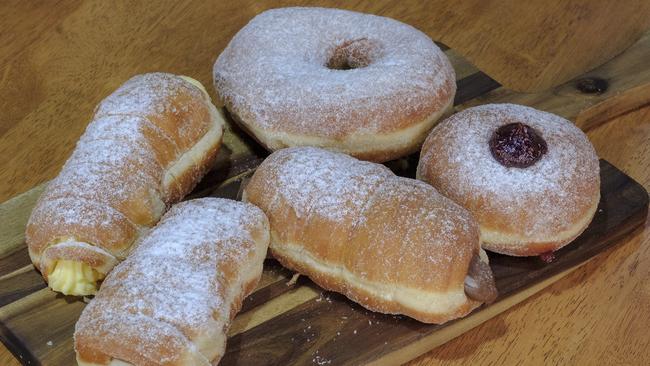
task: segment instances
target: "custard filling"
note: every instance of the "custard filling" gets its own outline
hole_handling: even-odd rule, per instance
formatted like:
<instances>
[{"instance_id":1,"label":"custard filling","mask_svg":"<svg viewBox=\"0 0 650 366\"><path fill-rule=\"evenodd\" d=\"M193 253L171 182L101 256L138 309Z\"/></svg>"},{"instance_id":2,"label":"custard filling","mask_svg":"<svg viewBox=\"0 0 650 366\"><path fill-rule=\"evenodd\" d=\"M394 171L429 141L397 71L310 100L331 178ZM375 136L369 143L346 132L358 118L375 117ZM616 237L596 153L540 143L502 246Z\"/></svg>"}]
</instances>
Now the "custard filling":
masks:
<instances>
[{"instance_id":1,"label":"custard filling","mask_svg":"<svg viewBox=\"0 0 650 366\"><path fill-rule=\"evenodd\" d=\"M97 284L99 280L103 279L105 275L97 271L86 263L72 260L58 260L54 265L52 272L48 275L48 285L53 290L68 295L82 296L95 294L98 288Z\"/></svg>"},{"instance_id":2,"label":"custard filling","mask_svg":"<svg viewBox=\"0 0 650 366\"><path fill-rule=\"evenodd\" d=\"M197 80L188 76L180 75L179 77L199 88L199 89L207 95L208 95L208 93L204 86Z\"/></svg>"}]
</instances>

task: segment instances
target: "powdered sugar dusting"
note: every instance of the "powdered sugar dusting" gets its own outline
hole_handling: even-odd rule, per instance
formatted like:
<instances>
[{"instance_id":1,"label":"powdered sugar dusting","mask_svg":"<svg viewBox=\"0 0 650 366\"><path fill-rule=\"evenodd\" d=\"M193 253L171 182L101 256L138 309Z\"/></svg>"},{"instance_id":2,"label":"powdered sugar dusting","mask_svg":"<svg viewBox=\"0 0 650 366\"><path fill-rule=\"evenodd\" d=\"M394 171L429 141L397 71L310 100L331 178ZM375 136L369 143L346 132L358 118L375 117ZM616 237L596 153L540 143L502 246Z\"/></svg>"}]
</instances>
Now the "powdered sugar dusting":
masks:
<instances>
[{"instance_id":1,"label":"powdered sugar dusting","mask_svg":"<svg viewBox=\"0 0 650 366\"><path fill-rule=\"evenodd\" d=\"M590 193L599 190L599 164L595 151L584 134L574 125L558 116L523 106L510 104L480 106L468 109L454 115L436 126L424 144L419 168L420 174L442 192L469 209L481 221L483 217L494 219L494 214L507 218L502 224L510 227L514 221L519 227L515 229L527 235L538 235L563 229L573 224L576 217L593 204L593 197ZM488 142L494 131L501 126L515 122L521 122L534 128L548 144L548 151L538 162L527 168L507 168L495 160L491 154Z\"/></svg>"},{"instance_id":2,"label":"powdered sugar dusting","mask_svg":"<svg viewBox=\"0 0 650 366\"><path fill-rule=\"evenodd\" d=\"M177 117L187 116L194 113L190 101L203 101L205 97L202 91L187 81L175 75L162 73L150 73L134 76L98 105L95 114L95 118L112 115L127 115L150 119L154 119L169 115ZM182 122L195 122L168 126L163 125L159 126L163 129L171 127L167 132L167 136L174 140L182 148L186 148L189 141L193 141L197 134L201 135L207 128L207 121L194 120L190 121L186 119ZM188 95L187 103L175 103L179 95Z\"/></svg>"},{"instance_id":3,"label":"powdered sugar dusting","mask_svg":"<svg viewBox=\"0 0 650 366\"><path fill-rule=\"evenodd\" d=\"M125 246L130 245L137 235L136 228L125 216L115 209L81 198L49 198L41 200L32 213L30 223L38 223L39 227L31 229L28 225L27 235L30 245L30 249L39 253L51 241L72 238L76 240L94 244L110 253L117 258L123 258L126 254Z\"/></svg>"},{"instance_id":4,"label":"powdered sugar dusting","mask_svg":"<svg viewBox=\"0 0 650 366\"><path fill-rule=\"evenodd\" d=\"M467 211L439 193L426 183L406 178L398 177L392 191L386 194L396 196L402 207L397 214L400 218L393 221L392 225L399 225L406 229L401 231L402 242L399 260L421 270L413 271L402 271L400 279L405 283L410 283L425 289L435 288L442 291L459 286L459 282L449 281L450 277L457 279L465 277L467 260L471 258L478 247L478 227L475 221ZM425 270L428 268L435 268L440 270Z\"/></svg>"},{"instance_id":5,"label":"powdered sugar dusting","mask_svg":"<svg viewBox=\"0 0 650 366\"><path fill-rule=\"evenodd\" d=\"M95 299L88 305L77 324L76 333L86 337L99 337L106 332L112 337L133 337L131 347L145 347L155 344L160 337L175 336L169 332L179 331L191 341L202 335L222 332L227 322L237 297L232 295L242 292L241 283L244 269L250 267L249 261L257 260L264 257L259 253L267 248L254 240L252 230L268 229L268 224L262 211L252 205L225 199L205 198L181 203L172 207L159 223L137 246L130 256L109 274ZM142 332L139 326L159 322L170 325L169 330L161 326L149 333ZM125 324L118 333L113 334L112 329L118 324Z\"/></svg>"},{"instance_id":6,"label":"powdered sugar dusting","mask_svg":"<svg viewBox=\"0 0 650 366\"><path fill-rule=\"evenodd\" d=\"M128 197L135 192L152 191L160 194L163 168L157 159L153 148L142 132L143 119L126 116L113 116L99 119L90 124L80 139L75 150L62 169L59 175L50 185L47 193L55 196L64 193L83 196L94 200L99 203L109 204L124 197Z\"/></svg>"},{"instance_id":7,"label":"powdered sugar dusting","mask_svg":"<svg viewBox=\"0 0 650 366\"><path fill-rule=\"evenodd\" d=\"M306 217L312 211L335 222L360 215L372 192L382 181L393 175L388 169L381 165L360 161L342 153L335 153L312 147L284 149L278 153L277 159L288 157L278 168L278 180L276 188L278 193L286 202L290 202L298 216Z\"/></svg>"},{"instance_id":8,"label":"powdered sugar dusting","mask_svg":"<svg viewBox=\"0 0 650 366\"><path fill-rule=\"evenodd\" d=\"M121 257L134 241L136 234L157 221L168 203L163 193L163 173L180 155L179 140L176 135L192 136L202 131L202 125L207 125L209 121L196 118L161 118L161 113L175 113L165 108L177 108L171 100L180 94L191 97L197 103L204 103L206 98L199 89L174 74L153 73L133 77L104 100L97 108L95 116L78 142L75 149L57 177L50 182L35 208L28 224L27 241L35 254L58 237L46 237L52 233L63 236L93 239L90 243ZM114 234L102 240L102 236L110 232L112 227ZM54 205L53 200L60 202Z\"/></svg>"},{"instance_id":9,"label":"powdered sugar dusting","mask_svg":"<svg viewBox=\"0 0 650 366\"><path fill-rule=\"evenodd\" d=\"M267 130L311 134L323 137L340 137L356 133L391 132L404 127L405 116L425 117L443 108L455 92L455 77L453 69L443 53L426 35L410 26L388 18L336 9L312 8L284 8L270 10L259 14L236 35L214 64L214 79L217 92L229 108L245 122ZM336 47L357 40L364 40L374 45L369 66L348 70L334 70L327 67L328 60Z\"/></svg>"},{"instance_id":10,"label":"powdered sugar dusting","mask_svg":"<svg viewBox=\"0 0 650 366\"><path fill-rule=\"evenodd\" d=\"M347 252L344 264L360 278L377 283L397 285L386 290L400 292L400 287L417 288L430 291L439 291L444 292L461 287L469 262L479 245L478 226L469 213L464 209L440 194L431 185L411 179L394 176L385 181L375 192L363 214L364 220L359 221L352 232L349 243L355 248ZM394 268L390 271L378 271L377 268ZM394 293L387 293L383 295L390 298ZM363 298L357 300L364 302Z\"/></svg>"},{"instance_id":11,"label":"powdered sugar dusting","mask_svg":"<svg viewBox=\"0 0 650 366\"><path fill-rule=\"evenodd\" d=\"M281 241L272 244L281 257L284 246L301 245L300 251L307 253L291 259L299 262L310 256L316 261L326 261L333 271L343 268L362 281L391 286L383 296L390 298L403 287L438 291L461 290L470 260L479 248L479 235L478 226L469 212L440 194L432 187L424 182L396 176L383 165L361 161L344 154L311 147L296 147L277 151L264 161L256 173L263 177L273 177L274 181L260 181L254 176L251 182L253 192L259 192L259 185L265 185L265 190L276 191L275 195L265 191L251 200L268 210L271 222L281 223L272 228L280 238L287 238L287 242ZM338 226L329 228L330 232L344 233L349 237L334 235L329 243L324 239L313 241L311 237L287 234L288 226L282 226L282 217L271 217L276 210L268 201L256 202L261 196L281 202L299 217L304 217L307 226L317 222L329 222ZM367 292L359 294L351 290L346 295L366 306L370 306ZM317 281L322 275L315 268L313 273L305 273ZM379 268L395 268L390 271L377 270ZM388 308L373 309L386 312ZM356 285L349 282L350 289Z\"/></svg>"}]
</instances>

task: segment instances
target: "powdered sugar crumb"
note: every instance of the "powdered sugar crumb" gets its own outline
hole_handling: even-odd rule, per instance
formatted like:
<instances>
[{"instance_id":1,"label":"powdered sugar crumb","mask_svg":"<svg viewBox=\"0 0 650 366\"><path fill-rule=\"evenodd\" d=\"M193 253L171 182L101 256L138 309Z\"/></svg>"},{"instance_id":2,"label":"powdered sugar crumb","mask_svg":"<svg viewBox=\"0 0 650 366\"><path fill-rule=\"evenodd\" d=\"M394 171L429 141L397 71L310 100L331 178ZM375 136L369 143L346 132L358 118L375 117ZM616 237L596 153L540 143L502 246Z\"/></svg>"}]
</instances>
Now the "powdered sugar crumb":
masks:
<instances>
[{"instance_id":1,"label":"powdered sugar crumb","mask_svg":"<svg viewBox=\"0 0 650 366\"><path fill-rule=\"evenodd\" d=\"M331 364L331 360L325 358L321 356L317 355L312 360L312 362L318 365L322 365Z\"/></svg>"}]
</instances>

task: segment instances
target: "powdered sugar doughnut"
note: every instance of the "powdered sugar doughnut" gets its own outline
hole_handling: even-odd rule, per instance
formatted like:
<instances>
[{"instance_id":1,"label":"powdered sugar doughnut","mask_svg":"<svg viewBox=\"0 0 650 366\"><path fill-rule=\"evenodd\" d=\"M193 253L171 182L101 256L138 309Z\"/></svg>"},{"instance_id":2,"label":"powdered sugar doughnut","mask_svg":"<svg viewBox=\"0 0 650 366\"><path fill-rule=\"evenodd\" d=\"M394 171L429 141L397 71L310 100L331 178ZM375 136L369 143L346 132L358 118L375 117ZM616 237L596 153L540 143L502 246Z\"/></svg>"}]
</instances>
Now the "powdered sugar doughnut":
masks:
<instances>
[{"instance_id":1,"label":"powdered sugar doughnut","mask_svg":"<svg viewBox=\"0 0 650 366\"><path fill-rule=\"evenodd\" d=\"M238 32L214 64L214 81L219 103L227 108L236 120L262 144L271 150L292 146L311 145L348 153L359 158L377 161L387 161L416 151L436 121L452 104L456 89L454 71L445 55L425 34L410 26L388 18L342 10L319 8L284 8L264 11Z\"/></svg>"},{"instance_id":2,"label":"powdered sugar doughnut","mask_svg":"<svg viewBox=\"0 0 650 366\"><path fill-rule=\"evenodd\" d=\"M570 122L558 116L523 106L510 104L495 104L470 108L452 116L435 127L424 143L417 172L418 178L428 182L444 194L469 210L480 223L483 248L496 252L519 256L535 255L556 250L569 243L586 229L594 215L600 199L600 183L598 158L593 147L583 132Z\"/></svg>"}]
</instances>

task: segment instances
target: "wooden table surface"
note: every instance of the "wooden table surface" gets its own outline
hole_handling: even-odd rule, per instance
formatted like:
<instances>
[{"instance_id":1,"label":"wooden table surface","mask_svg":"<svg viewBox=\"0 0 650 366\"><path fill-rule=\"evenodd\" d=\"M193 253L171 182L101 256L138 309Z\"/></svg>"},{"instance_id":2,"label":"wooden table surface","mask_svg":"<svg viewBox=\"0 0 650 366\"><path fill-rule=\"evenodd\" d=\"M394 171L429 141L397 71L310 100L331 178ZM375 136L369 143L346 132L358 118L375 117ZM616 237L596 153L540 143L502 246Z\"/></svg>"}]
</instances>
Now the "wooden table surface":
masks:
<instances>
[{"instance_id":1,"label":"wooden table surface","mask_svg":"<svg viewBox=\"0 0 650 366\"><path fill-rule=\"evenodd\" d=\"M209 86L211 64L230 37L254 15L270 5L251 2L234 5L219 4L219 17L209 3L200 10L181 3L170 8L141 9L143 5L69 1L40 3L11 0L0 4L0 142L0 202L54 177L73 148L98 101L131 75L147 71L160 70L192 75ZM510 364L562 364L579 365L602 364L650 364L650 262L650 229L647 221L644 227L618 245L540 293L480 326L412 361L411 365ZM618 167L650 190L650 99L645 106L610 119L589 130L588 135L600 156ZM411 20L411 24L427 32L426 17L406 14L411 0L376 7L373 12ZM16 365L20 363L0 344L0 365ZM360 2L359 7L372 13L372 5ZM200 14L212 14L209 19ZM113 18L120 13L124 18Z\"/></svg>"}]
</instances>

